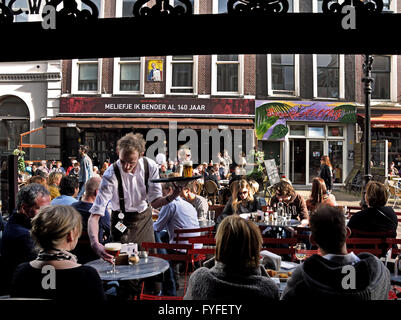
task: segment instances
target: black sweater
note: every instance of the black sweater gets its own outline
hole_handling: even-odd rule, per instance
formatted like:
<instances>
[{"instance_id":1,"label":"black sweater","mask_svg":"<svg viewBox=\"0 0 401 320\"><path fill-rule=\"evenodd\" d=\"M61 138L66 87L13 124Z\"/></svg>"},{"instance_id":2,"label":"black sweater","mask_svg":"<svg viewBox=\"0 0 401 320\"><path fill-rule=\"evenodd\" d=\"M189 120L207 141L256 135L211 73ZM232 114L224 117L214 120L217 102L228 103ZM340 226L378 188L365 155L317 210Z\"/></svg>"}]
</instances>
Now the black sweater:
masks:
<instances>
[{"instance_id":1,"label":"black sweater","mask_svg":"<svg viewBox=\"0 0 401 320\"><path fill-rule=\"evenodd\" d=\"M321 167L320 176L325 182L327 190L332 190L333 186L332 171L329 166L325 165L324 165Z\"/></svg>"}]
</instances>

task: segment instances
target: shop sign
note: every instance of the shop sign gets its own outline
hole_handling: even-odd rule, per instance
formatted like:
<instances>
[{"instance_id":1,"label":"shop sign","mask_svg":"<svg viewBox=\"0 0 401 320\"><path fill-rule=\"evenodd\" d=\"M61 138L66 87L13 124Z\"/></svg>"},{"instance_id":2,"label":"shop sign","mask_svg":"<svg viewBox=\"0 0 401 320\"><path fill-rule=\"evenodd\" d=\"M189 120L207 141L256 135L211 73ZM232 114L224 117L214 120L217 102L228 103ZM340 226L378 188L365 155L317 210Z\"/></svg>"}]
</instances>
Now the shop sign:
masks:
<instances>
[{"instance_id":1,"label":"shop sign","mask_svg":"<svg viewBox=\"0 0 401 320\"><path fill-rule=\"evenodd\" d=\"M288 132L287 121L323 122L356 123L356 105L344 102L338 103L315 101L274 101L256 100L255 105L256 109L255 114L255 129L258 140L283 140Z\"/></svg>"},{"instance_id":2,"label":"shop sign","mask_svg":"<svg viewBox=\"0 0 401 320\"><path fill-rule=\"evenodd\" d=\"M110 98L88 97L64 97L60 99L60 113L77 114L125 114L129 115L148 114L177 115L205 115L250 116L254 116L255 112L255 100L251 99L196 99L192 98L182 99L170 99L166 98L158 99L127 97Z\"/></svg>"}]
</instances>

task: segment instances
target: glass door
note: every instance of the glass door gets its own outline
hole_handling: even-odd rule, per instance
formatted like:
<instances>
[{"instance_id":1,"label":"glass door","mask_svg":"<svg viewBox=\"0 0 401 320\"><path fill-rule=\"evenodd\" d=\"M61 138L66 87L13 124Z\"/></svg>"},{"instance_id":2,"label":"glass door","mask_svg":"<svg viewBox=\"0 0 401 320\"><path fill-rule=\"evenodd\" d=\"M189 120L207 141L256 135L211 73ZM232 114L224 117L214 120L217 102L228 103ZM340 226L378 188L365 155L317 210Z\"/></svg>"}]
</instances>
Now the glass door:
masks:
<instances>
[{"instance_id":1,"label":"glass door","mask_svg":"<svg viewBox=\"0 0 401 320\"><path fill-rule=\"evenodd\" d=\"M320 173L320 160L322 155L324 155L324 141L318 140L309 140L309 153L308 157L309 163L309 183L312 183L312 181L314 177L318 177Z\"/></svg>"},{"instance_id":2,"label":"glass door","mask_svg":"<svg viewBox=\"0 0 401 320\"><path fill-rule=\"evenodd\" d=\"M343 141L328 141L328 155L330 159L333 169L333 174L334 178L333 183L342 183L343 181Z\"/></svg>"},{"instance_id":3,"label":"glass door","mask_svg":"<svg viewBox=\"0 0 401 320\"><path fill-rule=\"evenodd\" d=\"M302 185L306 183L306 139L290 139L290 177L289 175L290 181L294 184L302 184Z\"/></svg>"}]
</instances>

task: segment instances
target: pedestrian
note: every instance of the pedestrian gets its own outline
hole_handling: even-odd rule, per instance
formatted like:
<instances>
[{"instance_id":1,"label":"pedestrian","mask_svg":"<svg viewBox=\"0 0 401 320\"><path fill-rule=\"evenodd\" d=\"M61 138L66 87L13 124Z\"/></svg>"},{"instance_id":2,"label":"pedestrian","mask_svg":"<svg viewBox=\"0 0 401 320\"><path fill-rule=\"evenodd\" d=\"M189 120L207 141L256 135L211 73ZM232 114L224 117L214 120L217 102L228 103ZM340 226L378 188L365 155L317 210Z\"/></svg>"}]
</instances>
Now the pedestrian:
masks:
<instances>
[{"instance_id":1,"label":"pedestrian","mask_svg":"<svg viewBox=\"0 0 401 320\"><path fill-rule=\"evenodd\" d=\"M84 188L85 184L93 175L93 166L92 161L88 155L89 147L85 145L80 145L79 149L79 153L81 157L79 176L79 188L78 199L80 199L84 192Z\"/></svg>"},{"instance_id":2,"label":"pedestrian","mask_svg":"<svg viewBox=\"0 0 401 320\"><path fill-rule=\"evenodd\" d=\"M321 157L321 165L320 176L324 181L326 185L327 191L329 193L333 192L332 191L333 185L333 171L331 163L329 157L326 155L325 155Z\"/></svg>"}]
</instances>

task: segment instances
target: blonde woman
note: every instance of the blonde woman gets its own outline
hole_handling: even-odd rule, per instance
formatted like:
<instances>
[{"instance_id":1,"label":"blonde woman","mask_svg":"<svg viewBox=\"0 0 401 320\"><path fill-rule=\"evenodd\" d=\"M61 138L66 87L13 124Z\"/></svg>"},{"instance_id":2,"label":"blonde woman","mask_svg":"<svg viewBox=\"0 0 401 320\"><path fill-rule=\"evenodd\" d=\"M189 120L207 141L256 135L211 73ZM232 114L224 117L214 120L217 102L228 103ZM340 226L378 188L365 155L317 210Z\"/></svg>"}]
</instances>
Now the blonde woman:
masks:
<instances>
[{"instance_id":1,"label":"blonde woman","mask_svg":"<svg viewBox=\"0 0 401 320\"><path fill-rule=\"evenodd\" d=\"M231 191L231 196L228 201L221 215L217 218L216 225L217 225L226 217L233 214L237 214L255 212L262 209L259 201L254 198L252 189L249 183L245 179L241 179L232 183L230 187Z\"/></svg>"},{"instance_id":2,"label":"blonde woman","mask_svg":"<svg viewBox=\"0 0 401 320\"><path fill-rule=\"evenodd\" d=\"M63 174L58 172L57 172L54 171L49 174L47 181L49 192L50 190L51 199L52 201L55 197L56 198L61 195L60 192L59 187L61 179L63 176Z\"/></svg>"},{"instance_id":3,"label":"blonde woman","mask_svg":"<svg viewBox=\"0 0 401 320\"><path fill-rule=\"evenodd\" d=\"M217 230L216 237L216 244L215 265L210 268L202 267L196 270L191 276L189 280L188 288L184 297L185 300L219 300L223 299L227 300L236 299L249 300L262 299L266 301L279 299L279 294L278 287L267 275L259 263L260 251L262 244L262 238L258 227L252 222L241 218L235 215L232 215L223 220Z\"/></svg>"},{"instance_id":4,"label":"blonde woman","mask_svg":"<svg viewBox=\"0 0 401 320\"><path fill-rule=\"evenodd\" d=\"M61 301L69 301L73 300L82 301L94 300L99 301L104 301L105 297L101 280L97 272L94 268L78 264L75 256L69 252L74 249L81 234L82 230L82 220L81 216L75 209L70 206L63 206L48 206L41 208L39 212L32 220L32 224L31 235L40 251L36 259L30 262L23 263L18 266L14 274L11 292L11 297L51 299ZM43 278L47 275L47 281ZM53 271L55 276L51 277ZM43 270L48 270L44 274ZM45 288L42 283L46 284Z\"/></svg>"}]
</instances>

